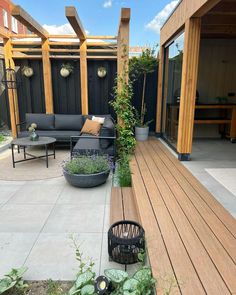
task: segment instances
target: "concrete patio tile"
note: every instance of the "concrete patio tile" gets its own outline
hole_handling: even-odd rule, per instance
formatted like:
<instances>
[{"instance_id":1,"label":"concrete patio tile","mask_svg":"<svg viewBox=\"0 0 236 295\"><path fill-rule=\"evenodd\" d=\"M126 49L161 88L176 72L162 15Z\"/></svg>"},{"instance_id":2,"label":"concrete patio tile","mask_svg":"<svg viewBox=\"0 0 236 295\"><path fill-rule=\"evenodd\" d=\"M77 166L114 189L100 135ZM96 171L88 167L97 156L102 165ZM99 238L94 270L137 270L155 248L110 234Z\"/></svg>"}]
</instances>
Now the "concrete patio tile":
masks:
<instances>
[{"instance_id":1,"label":"concrete patio tile","mask_svg":"<svg viewBox=\"0 0 236 295\"><path fill-rule=\"evenodd\" d=\"M56 280L74 280L78 269L78 262L76 261L75 250L69 234L49 234L41 233L30 254L25 263L29 270L26 274L25 278L31 280L44 280L50 278ZM76 239L85 258L89 257L92 258L95 263L94 271L98 274L99 272L99 264L101 252L102 234L90 234L84 233L82 234L75 234L73 235Z\"/></svg>"},{"instance_id":2,"label":"concrete patio tile","mask_svg":"<svg viewBox=\"0 0 236 295\"><path fill-rule=\"evenodd\" d=\"M78 205L77 204L71 205L55 205L55 206L43 230L44 233L71 233L76 232L83 233L81 232L94 233L101 233L103 228L104 205L91 204L93 203L86 203Z\"/></svg>"},{"instance_id":3,"label":"concrete patio tile","mask_svg":"<svg viewBox=\"0 0 236 295\"><path fill-rule=\"evenodd\" d=\"M0 212L0 232L10 232L35 233L39 232L42 228L50 213L54 205L45 205L13 204L6 204L1 207Z\"/></svg>"},{"instance_id":4,"label":"concrete patio tile","mask_svg":"<svg viewBox=\"0 0 236 295\"><path fill-rule=\"evenodd\" d=\"M108 186L105 184L101 186L89 189L78 188L68 185L70 184L65 184L65 186L57 202L59 204L81 204L85 203L96 204L104 204L105 202Z\"/></svg>"},{"instance_id":5,"label":"concrete patio tile","mask_svg":"<svg viewBox=\"0 0 236 295\"><path fill-rule=\"evenodd\" d=\"M28 254L34 243L38 235L39 234L33 233L0 233L0 262L1 260L0 267L0 277L1 277L7 273L13 268L17 268L22 266L24 264L26 257L27 259Z\"/></svg>"},{"instance_id":6,"label":"concrete patio tile","mask_svg":"<svg viewBox=\"0 0 236 295\"><path fill-rule=\"evenodd\" d=\"M9 204L54 204L58 198L60 194L63 189L63 185L59 185L49 184L46 181L43 185L41 182L37 184L29 184L27 183L20 188L14 195L9 202Z\"/></svg>"}]
</instances>

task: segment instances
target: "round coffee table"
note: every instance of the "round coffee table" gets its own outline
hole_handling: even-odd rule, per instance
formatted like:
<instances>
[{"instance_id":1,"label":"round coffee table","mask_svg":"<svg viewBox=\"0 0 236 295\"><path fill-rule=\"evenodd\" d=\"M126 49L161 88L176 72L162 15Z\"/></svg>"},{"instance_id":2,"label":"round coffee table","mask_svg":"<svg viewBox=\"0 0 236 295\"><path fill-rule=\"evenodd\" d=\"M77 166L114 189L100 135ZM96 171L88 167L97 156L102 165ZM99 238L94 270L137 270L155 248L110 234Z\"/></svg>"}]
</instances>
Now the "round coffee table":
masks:
<instances>
[{"instance_id":1,"label":"round coffee table","mask_svg":"<svg viewBox=\"0 0 236 295\"><path fill-rule=\"evenodd\" d=\"M35 159L46 158L46 166L48 169L48 157L53 155L55 160L55 145L56 139L51 137L41 137L36 141L31 141L29 137L23 137L25 138L20 138L14 139L11 143L12 154L12 158L13 168L15 168L15 164L18 163L27 161ZM32 147L34 146L44 146L45 148L45 154L40 156L36 156L32 154L26 152L27 147ZM20 147L23 147L24 155L24 159L15 161L14 152L14 145L18 146L18 154L20 151ZM49 145L52 144L53 146L53 153L48 154L48 145Z\"/></svg>"}]
</instances>

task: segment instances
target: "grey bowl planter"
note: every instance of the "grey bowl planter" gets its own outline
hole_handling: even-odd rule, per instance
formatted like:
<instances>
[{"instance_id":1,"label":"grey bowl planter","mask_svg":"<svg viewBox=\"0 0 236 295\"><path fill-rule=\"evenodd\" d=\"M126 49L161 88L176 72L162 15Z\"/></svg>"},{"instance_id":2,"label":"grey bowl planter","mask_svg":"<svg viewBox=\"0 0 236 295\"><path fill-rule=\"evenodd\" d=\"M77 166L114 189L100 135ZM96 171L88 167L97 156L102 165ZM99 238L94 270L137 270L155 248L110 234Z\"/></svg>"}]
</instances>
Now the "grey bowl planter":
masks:
<instances>
[{"instance_id":1,"label":"grey bowl planter","mask_svg":"<svg viewBox=\"0 0 236 295\"><path fill-rule=\"evenodd\" d=\"M146 141L148 138L149 130L149 126L147 127L135 127L135 137L137 141Z\"/></svg>"},{"instance_id":2,"label":"grey bowl planter","mask_svg":"<svg viewBox=\"0 0 236 295\"><path fill-rule=\"evenodd\" d=\"M72 185L73 186L83 188L89 188L98 186L106 182L107 179L109 175L110 171L106 171L94 174L71 174L67 171L64 168L63 171L64 176L68 183Z\"/></svg>"}]
</instances>

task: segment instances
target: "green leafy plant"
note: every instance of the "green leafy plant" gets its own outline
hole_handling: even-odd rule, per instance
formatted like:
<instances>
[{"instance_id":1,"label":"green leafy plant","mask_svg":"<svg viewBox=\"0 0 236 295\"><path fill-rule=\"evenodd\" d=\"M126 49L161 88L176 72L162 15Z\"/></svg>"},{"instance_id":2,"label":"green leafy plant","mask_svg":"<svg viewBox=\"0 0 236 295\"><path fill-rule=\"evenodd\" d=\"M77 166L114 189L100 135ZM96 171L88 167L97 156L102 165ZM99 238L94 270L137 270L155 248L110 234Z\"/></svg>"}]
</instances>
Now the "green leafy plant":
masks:
<instances>
[{"instance_id":1,"label":"green leafy plant","mask_svg":"<svg viewBox=\"0 0 236 295\"><path fill-rule=\"evenodd\" d=\"M123 62L123 68L122 73L117 77L116 84L114 88L114 99L111 104L115 111L117 115L118 120L117 129L118 134L117 145L118 156L121 160L124 155L130 155L134 150L136 142L134 137L133 128L135 124L134 109L131 102L133 95L133 90L131 81L127 80L128 74L128 61ZM127 55L127 48L125 45L123 48L123 55Z\"/></svg>"},{"instance_id":2,"label":"green leafy plant","mask_svg":"<svg viewBox=\"0 0 236 295\"><path fill-rule=\"evenodd\" d=\"M130 61L129 65L130 71L130 78L134 81L138 79L139 77L143 77L142 95L141 98L141 108L140 113L137 121L137 117L136 115L137 124L141 127L146 127L150 122L150 121L145 123L145 117L147 110L146 111L145 96L147 79L147 75L150 73L154 72L154 71L157 66L157 58L155 55L155 51L156 47L155 47L151 49L150 48L146 48L142 53L140 57L133 57Z\"/></svg>"},{"instance_id":3,"label":"green leafy plant","mask_svg":"<svg viewBox=\"0 0 236 295\"><path fill-rule=\"evenodd\" d=\"M64 169L70 173L73 174L93 174L105 171L108 171L110 168L109 161L107 157L106 156L96 155L90 155L92 156L86 155L78 155L71 160L65 163L64 165Z\"/></svg>"},{"instance_id":4,"label":"green leafy plant","mask_svg":"<svg viewBox=\"0 0 236 295\"><path fill-rule=\"evenodd\" d=\"M131 173L129 165L129 155L125 156L122 159L118 160L117 165L116 173L117 181L120 187L130 187L131 185Z\"/></svg>"},{"instance_id":5,"label":"green leafy plant","mask_svg":"<svg viewBox=\"0 0 236 295\"><path fill-rule=\"evenodd\" d=\"M4 142L6 139L4 135L2 134L0 134L0 143Z\"/></svg>"},{"instance_id":6,"label":"green leafy plant","mask_svg":"<svg viewBox=\"0 0 236 295\"><path fill-rule=\"evenodd\" d=\"M59 282L51 280L50 278L47 282L47 288L46 292L48 292L45 294L50 295L63 295L63 290L60 286Z\"/></svg>"},{"instance_id":7,"label":"green leafy plant","mask_svg":"<svg viewBox=\"0 0 236 295\"><path fill-rule=\"evenodd\" d=\"M156 281L153 277L152 274L150 267L143 266L138 270L131 276L129 276L127 272L120 270L115 269L111 269L105 270L105 274L112 284L112 290L111 294L114 295L144 295L153 294L153 292Z\"/></svg>"},{"instance_id":8,"label":"green leafy plant","mask_svg":"<svg viewBox=\"0 0 236 295\"><path fill-rule=\"evenodd\" d=\"M84 295L93 295L95 292L94 283L96 273L93 271L94 263L90 258L85 259L80 249L80 245L77 242L74 237L71 237L72 241L75 248L76 254L76 260L78 261L79 265L79 270L74 284L70 290L69 289L68 295L79 295L77 294Z\"/></svg>"},{"instance_id":9,"label":"green leafy plant","mask_svg":"<svg viewBox=\"0 0 236 295\"><path fill-rule=\"evenodd\" d=\"M23 274L27 271L27 268L26 267L22 267L18 269L14 269L14 268L7 274L6 274L4 278L0 280L0 294L2 294L9 290L14 289L18 291L19 293L23 293L28 287L28 285L24 282L23 278Z\"/></svg>"}]
</instances>

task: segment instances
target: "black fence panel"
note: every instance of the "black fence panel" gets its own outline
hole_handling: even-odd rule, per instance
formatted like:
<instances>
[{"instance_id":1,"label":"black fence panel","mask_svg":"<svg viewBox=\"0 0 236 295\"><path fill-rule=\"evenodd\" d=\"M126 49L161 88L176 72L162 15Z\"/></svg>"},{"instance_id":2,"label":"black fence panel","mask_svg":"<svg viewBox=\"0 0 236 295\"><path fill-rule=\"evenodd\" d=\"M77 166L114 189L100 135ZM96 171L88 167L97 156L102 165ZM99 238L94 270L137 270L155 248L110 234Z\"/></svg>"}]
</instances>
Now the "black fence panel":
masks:
<instances>
[{"instance_id":1,"label":"black fence panel","mask_svg":"<svg viewBox=\"0 0 236 295\"><path fill-rule=\"evenodd\" d=\"M17 88L18 100L20 120L21 122L25 120L25 113L45 113L45 99L44 94L43 77L42 60L15 60L16 78L18 83ZM22 68L25 66L32 67L34 72L33 76L29 78L25 77L22 73Z\"/></svg>"},{"instance_id":2,"label":"black fence panel","mask_svg":"<svg viewBox=\"0 0 236 295\"><path fill-rule=\"evenodd\" d=\"M51 60L52 74L53 93L54 107L54 112L58 114L81 114L81 103L80 70L80 61L78 60L67 61L66 63L73 65L73 72L66 78L62 77L60 73L61 67L65 60Z\"/></svg>"},{"instance_id":3,"label":"black fence panel","mask_svg":"<svg viewBox=\"0 0 236 295\"><path fill-rule=\"evenodd\" d=\"M101 61L98 60L94 61L88 61L88 85L89 107L89 114L95 114L99 115L104 114L111 114L114 119L115 117L115 113L109 102L113 99L113 88L115 84L115 80L117 75L117 62L113 60L107 61ZM97 72L99 67L104 67L107 72L106 76L103 78L98 77Z\"/></svg>"},{"instance_id":4,"label":"black fence panel","mask_svg":"<svg viewBox=\"0 0 236 295\"><path fill-rule=\"evenodd\" d=\"M150 126L150 130L153 131L155 130L156 118L156 108L157 88L158 71L157 68L154 72L147 75L146 87L145 96L145 101L147 109L147 113L145 119L146 121L153 120L149 126ZM141 106L142 95L143 85L143 77L141 77L136 81L134 82L133 87L134 94L133 97L133 102L132 100L133 105L138 111L140 114Z\"/></svg>"}]
</instances>

